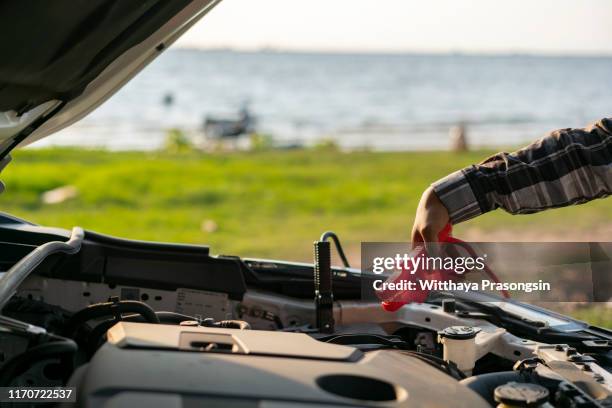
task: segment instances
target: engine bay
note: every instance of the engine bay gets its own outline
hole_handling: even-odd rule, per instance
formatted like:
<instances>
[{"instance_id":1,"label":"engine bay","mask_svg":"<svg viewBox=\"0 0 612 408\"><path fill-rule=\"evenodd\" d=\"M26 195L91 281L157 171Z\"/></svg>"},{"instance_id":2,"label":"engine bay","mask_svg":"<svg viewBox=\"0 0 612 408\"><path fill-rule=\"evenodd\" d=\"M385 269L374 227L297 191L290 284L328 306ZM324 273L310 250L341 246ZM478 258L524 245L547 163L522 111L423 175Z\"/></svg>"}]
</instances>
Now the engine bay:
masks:
<instances>
[{"instance_id":1,"label":"engine bay","mask_svg":"<svg viewBox=\"0 0 612 408\"><path fill-rule=\"evenodd\" d=\"M450 292L432 292L424 303L410 303L392 312L382 310L380 303L361 300L361 282L374 278L366 272L349 267L334 234L325 235L315 243L315 264L210 255L209 247L124 240L78 229L70 231L40 227L7 217L1 220L0 276L0 387L74 387L77 406L90 407L156 406L171 407L206 406L238 407L385 406L441 407L536 406L573 407L612 407L612 332L538 307L492 296ZM335 240L345 266L331 267L328 238Z\"/></svg>"}]
</instances>

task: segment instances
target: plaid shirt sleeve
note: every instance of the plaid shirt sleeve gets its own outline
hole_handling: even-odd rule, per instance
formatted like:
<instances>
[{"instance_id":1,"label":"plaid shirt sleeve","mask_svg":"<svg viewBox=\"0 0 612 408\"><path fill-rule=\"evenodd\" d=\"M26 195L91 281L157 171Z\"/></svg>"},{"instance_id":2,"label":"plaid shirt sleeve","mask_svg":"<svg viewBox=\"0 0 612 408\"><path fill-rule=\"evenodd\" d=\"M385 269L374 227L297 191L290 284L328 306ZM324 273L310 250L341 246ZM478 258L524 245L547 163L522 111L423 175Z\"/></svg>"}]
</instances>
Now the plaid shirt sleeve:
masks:
<instances>
[{"instance_id":1,"label":"plaid shirt sleeve","mask_svg":"<svg viewBox=\"0 0 612 408\"><path fill-rule=\"evenodd\" d=\"M563 129L555 131L528 146L513 153L498 153L479 164L467 167L435 182L432 186L441 201L447 208L453 224L468 220L499 207L512 214L527 214L558 207L584 203L594 199L606 197L612 194L612 118L606 118L584 129Z\"/></svg>"}]
</instances>

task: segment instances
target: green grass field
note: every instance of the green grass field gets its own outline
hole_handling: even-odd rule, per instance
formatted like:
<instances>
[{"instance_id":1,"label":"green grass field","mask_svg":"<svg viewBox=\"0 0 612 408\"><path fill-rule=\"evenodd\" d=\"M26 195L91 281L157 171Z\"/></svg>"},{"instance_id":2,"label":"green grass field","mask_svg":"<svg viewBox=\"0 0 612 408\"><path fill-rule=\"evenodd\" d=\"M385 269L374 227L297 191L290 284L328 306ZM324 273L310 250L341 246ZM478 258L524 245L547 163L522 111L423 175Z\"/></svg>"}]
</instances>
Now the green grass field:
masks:
<instances>
[{"instance_id":1,"label":"green grass field","mask_svg":"<svg viewBox=\"0 0 612 408\"><path fill-rule=\"evenodd\" d=\"M311 259L312 243L324 230L333 230L339 234L355 262L359 260L359 246L361 241L404 241L409 239L412 220L421 192L433 181L459 168L482 159L493 152L479 151L461 154L446 152L408 152L386 153L360 152L343 153L333 149L206 154L192 151L183 153L151 152L112 152L69 149L29 149L15 153L13 161L1 176L8 189L0 196L1 210L39 224L69 228L74 225L127 238L209 244L213 253L307 261ZM511 216L500 211L488 214L456 228L456 235L473 240L499 237L514 240L571 240L577 237L601 241L612 229L612 199L528 216ZM65 185L75 185L79 193L77 197L60 204L46 205L41 202L41 193Z\"/></svg>"},{"instance_id":2,"label":"green grass field","mask_svg":"<svg viewBox=\"0 0 612 408\"><path fill-rule=\"evenodd\" d=\"M399 241L408 239L415 210L421 193L429 183L460 167L478 161L490 153L481 151L463 154L442 152L378 153L365 152L343 153L332 150L277 151L227 154L112 152L60 149L30 150L17 151L13 161L1 176L8 189L0 197L2 210L40 224L69 228L73 225L130 238L210 244L214 253L310 260L311 243L325 230L335 230L351 250L358 250L361 241ZM498 211L456 227L459 238L481 230L483 239L502 233L516 238L540 232L543 237L556 236L563 240L612 225L612 200L600 200L589 204L527 216L512 216ZM46 205L41 202L42 192L65 185L75 185L79 192L78 197L60 204ZM217 224L216 230L207 233L201 226L208 219Z\"/></svg>"}]
</instances>

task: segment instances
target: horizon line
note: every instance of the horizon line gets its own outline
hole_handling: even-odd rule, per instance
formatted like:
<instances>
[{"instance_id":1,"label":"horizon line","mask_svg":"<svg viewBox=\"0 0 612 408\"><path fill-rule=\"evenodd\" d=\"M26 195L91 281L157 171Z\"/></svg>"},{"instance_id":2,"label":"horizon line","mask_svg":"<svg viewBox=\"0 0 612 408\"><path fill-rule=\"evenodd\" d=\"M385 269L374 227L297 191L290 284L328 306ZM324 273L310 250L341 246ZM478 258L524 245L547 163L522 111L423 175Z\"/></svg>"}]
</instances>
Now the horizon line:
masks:
<instances>
[{"instance_id":1,"label":"horizon line","mask_svg":"<svg viewBox=\"0 0 612 408\"><path fill-rule=\"evenodd\" d=\"M263 53L296 54L346 55L398 55L433 56L447 56L451 55L464 56L517 56L540 57L595 58L612 58L612 51L588 52L571 51L562 52L558 51L497 50L486 51L466 50L422 50L416 49L408 50L373 50L339 49L295 48L275 47L271 46L253 47L213 46L202 46L174 44L170 49L179 50L187 50L207 52Z\"/></svg>"}]
</instances>

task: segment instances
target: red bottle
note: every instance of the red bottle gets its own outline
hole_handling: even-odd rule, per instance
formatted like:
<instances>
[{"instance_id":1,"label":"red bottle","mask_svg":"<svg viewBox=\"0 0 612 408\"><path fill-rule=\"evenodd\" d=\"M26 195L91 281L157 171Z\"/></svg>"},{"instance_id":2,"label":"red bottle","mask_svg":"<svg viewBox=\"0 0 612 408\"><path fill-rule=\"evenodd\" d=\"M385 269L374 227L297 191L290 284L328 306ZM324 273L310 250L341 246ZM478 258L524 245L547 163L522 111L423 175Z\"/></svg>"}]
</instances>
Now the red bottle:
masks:
<instances>
[{"instance_id":1,"label":"red bottle","mask_svg":"<svg viewBox=\"0 0 612 408\"><path fill-rule=\"evenodd\" d=\"M378 291L377 295L381 301L381 305L385 311L394 312L406 304L415 302L422 303L426 300L429 294L430 290L421 288L419 281L433 280L442 281L456 281L464 279L465 274L458 274L453 271L441 270L428 270L420 269L411 274L408 270L403 270L387 279L387 282L411 281L415 282L415 290L391 291ZM438 242L445 243L457 244L464 248L472 257L476 257L476 253L471 246L463 241L452 236L452 227L450 223L438 234ZM426 248L422 243L412 251L411 257L427 256ZM497 276L485 265L484 271L494 282L500 282ZM509 297L508 292L502 290L502 295L507 298Z\"/></svg>"},{"instance_id":2,"label":"red bottle","mask_svg":"<svg viewBox=\"0 0 612 408\"><path fill-rule=\"evenodd\" d=\"M411 281L416 283L416 289L412 290L398 291L378 291L377 294L382 301L381 305L385 311L394 312L404 305L413 302L421 303L425 301L430 291L419 287L419 281L430 280L454 280L459 277L452 272L437 270L424 270L421 268L412 273L408 270L404 270L389 277L388 281L392 282L407 281ZM445 228L438 234L438 241L443 243L446 242L456 242L454 238L451 236L452 228L451 224L447 224ZM410 255L413 258L422 257L427 257L426 247L422 244L414 248Z\"/></svg>"}]
</instances>

